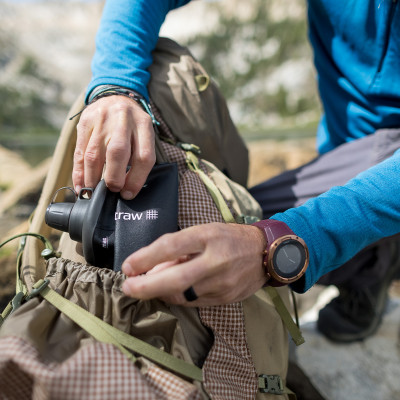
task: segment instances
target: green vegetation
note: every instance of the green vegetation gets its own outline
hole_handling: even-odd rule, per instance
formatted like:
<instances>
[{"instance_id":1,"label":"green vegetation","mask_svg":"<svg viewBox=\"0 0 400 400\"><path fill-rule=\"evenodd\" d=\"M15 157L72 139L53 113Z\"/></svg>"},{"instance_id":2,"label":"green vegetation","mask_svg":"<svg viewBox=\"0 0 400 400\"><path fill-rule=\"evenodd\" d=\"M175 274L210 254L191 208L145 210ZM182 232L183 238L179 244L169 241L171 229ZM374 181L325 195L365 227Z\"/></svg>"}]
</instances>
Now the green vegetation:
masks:
<instances>
[{"instance_id":1,"label":"green vegetation","mask_svg":"<svg viewBox=\"0 0 400 400\"><path fill-rule=\"evenodd\" d=\"M46 77L40 70L40 66L34 58L29 55L25 55L19 67L17 77L17 82L9 82L0 84L0 103L2 106L0 109L0 124L2 132L2 140L7 133L32 132L37 131L54 132L56 128L49 117L50 111L54 104L55 97L59 95L61 88L61 84ZM51 93L47 96L43 93Z\"/></svg>"},{"instance_id":2,"label":"green vegetation","mask_svg":"<svg viewBox=\"0 0 400 400\"><path fill-rule=\"evenodd\" d=\"M186 43L197 50L197 56L208 72L216 81L229 102L233 101L240 104L241 113L247 115L254 115L254 121L258 116L268 113L277 115L282 118L295 116L301 113L319 110L319 102L312 76L307 89L293 97L286 87L279 85L274 89L266 89L270 79L274 79L273 74L281 65L289 60L303 60L312 57L307 38L307 25L305 15L298 18L286 18L278 20L271 17L271 8L275 3L262 0L249 0L256 11L245 23L237 13L232 13L228 16L218 3L211 5L218 9L219 21L217 28L211 33L197 36Z\"/></svg>"},{"instance_id":3,"label":"green vegetation","mask_svg":"<svg viewBox=\"0 0 400 400\"><path fill-rule=\"evenodd\" d=\"M5 86L0 86L0 102L2 106L0 109L0 124L4 130L9 131L33 130L36 126L48 130L52 128L52 124L47 119L46 110L48 105L46 101L39 96L39 94L33 91L29 90L23 93L13 88Z\"/></svg>"},{"instance_id":4,"label":"green vegetation","mask_svg":"<svg viewBox=\"0 0 400 400\"><path fill-rule=\"evenodd\" d=\"M217 8L219 20L212 33L200 34L185 43L194 50L200 61L218 84L227 99L241 132L248 138L257 137L268 129L268 135L286 137L288 130L271 128L271 121L276 121L274 125L283 125L280 121L284 121L286 126L295 124L296 128L289 128L293 132L303 132L303 127L297 129L298 122L295 118L299 115L315 115L318 119L319 102L313 77L307 77L304 89L292 90L290 85L285 84L291 77L296 78L296 65L283 73L279 68L290 60L301 62L312 57L310 47L307 40L307 26L304 6L304 15L273 18L273 7L277 7L278 2L267 2L263 0L248 0L248 5L253 8L252 13L244 22L242 14L219 9L224 6L217 2L207 6ZM6 79L0 80L0 143L14 148L30 142L29 146L39 146L43 142L50 143L42 136L55 137L60 127L55 125L54 111L67 112L68 107L60 102L64 83L48 77L39 62L30 54L20 55L14 45L12 37L0 29L0 71L8 71L12 65L12 82ZM307 129L308 135L314 134L316 125L312 123Z\"/></svg>"},{"instance_id":5,"label":"green vegetation","mask_svg":"<svg viewBox=\"0 0 400 400\"><path fill-rule=\"evenodd\" d=\"M12 69L9 75L13 76L12 80L3 79L0 83L0 145L7 147L21 154L27 162L36 165L53 153L59 127L55 125L52 113L63 107L60 101L62 83L48 78L42 70L41 66L35 58L29 54L23 55L17 55L12 42L0 37L0 43L4 45L5 50L0 59L0 69L10 72L10 64ZM6 189L0 187L0 191Z\"/></svg>"},{"instance_id":6,"label":"green vegetation","mask_svg":"<svg viewBox=\"0 0 400 400\"><path fill-rule=\"evenodd\" d=\"M10 184L8 183L0 183L0 194L3 191L5 191L9 189L10 188Z\"/></svg>"}]
</instances>

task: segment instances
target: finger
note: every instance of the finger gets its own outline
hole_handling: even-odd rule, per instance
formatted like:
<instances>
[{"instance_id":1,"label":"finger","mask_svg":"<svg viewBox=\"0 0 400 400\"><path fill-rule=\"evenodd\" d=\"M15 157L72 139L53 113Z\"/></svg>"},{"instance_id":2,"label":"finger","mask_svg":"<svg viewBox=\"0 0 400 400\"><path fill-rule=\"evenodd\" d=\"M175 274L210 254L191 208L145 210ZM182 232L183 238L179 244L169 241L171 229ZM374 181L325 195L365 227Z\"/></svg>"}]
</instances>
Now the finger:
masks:
<instances>
[{"instance_id":1,"label":"finger","mask_svg":"<svg viewBox=\"0 0 400 400\"><path fill-rule=\"evenodd\" d=\"M154 274L156 274L166 269L174 266L177 264L183 263L189 259L188 257L180 257L182 258L172 261L168 261L157 265L152 269L147 272L146 275L147 276ZM160 299L165 301L166 303L175 304L183 304L186 300L183 294L178 292L177 294L170 296L164 296L166 297L161 296ZM125 288L126 292L127 293L131 293L131 289L129 288ZM131 294L127 294L131 296L133 295ZM130 283L124 285L126 285L126 286Z\"/></svg>"},{"instance_id":2,"label":"finger","mask_svg":"<svg viewBox=\"0 0 400 400\"><path fill-rule=\"evenodd\" d=\"M184 263L182 262L188 261L189 257L185 256L176 260L170 261L165 262L157 265L153 268L151 270L147 271L146 275L150 275L161 271L167 268L169 268L177 264Z\"/></svg>"},{"instance_id":3,"label":"finger","mask_svg":"<svg viewBox=\"0 0 400 400\"><path fill-rule=\"evenodd\" d=\"M147 299L177 295L177 294L181 295L189 287L195 285L196 282L202 280L206 271L202 268L199 267L199 261L195 258L187 262L181 264L177 264L171 267L163 269L153 274L140 275L132 277L126 279L122 287L125 294L134 298Z\"/></svg>"},{"instance_id":4,"label":"finger","mask_svg":"<svg viewBox=\"0 0 400 400\"><path fill-rule=\"evenodd\" d=\"M84 183L86 187L90 187L95 188L100 180L102 175L103 170L105 161L105 147L104 138L105 134L103 124L95 127L88 142L84 156Z\"/></svg>"},{"instance_id":5,"label":"finger","mask_svg":"<svg viewBox=\"0 0 400 400\"><path fill-rule=\"evenodd\" d=\"M163 235L151 244L138 250L134 253L127 257L122 266L122 270L126 275L131 276L139 275L148 271L157 265L168 261L172 261L183 257L199 253L203 250L204 246L203 242L196 236L197 227L192 227L184 230L173 233Z\"/></svg>"},{"instance_id":6,"label":"finger","mask_svg":"<svg viewBox=\"0 0 400 400\"><path fill-rule=\"evenodd\" d=\"M212 294L202 295L198 293L201 293L197 284L196 287L192 287L193 291L194 291L197 297L195 300L189 301L186 298L184 292L174 295L170 296L166 296L160 297L160 300L164 301L165 303L170 304L179 305L189 307L200 307L213 306L231 303L235 301L222 301L220 295L217 296Z\"/></svg>"},{"instance_id":7,"label":"finger","mask_svg":"<svg viewBox=\"0 0 400 400\"><path fill-rule=\"evenodd\" d=\"M107 129L112 129L112 135L109 141L108 140L105 158L106 158L106 164L104 173L104 177L107 187L114 192L119 192L124 185L126 176L126 170L131 154L131 135L130 131L131 129L129 120L125 114L122 114L118 119L118 125Z\"/></svg>"},{"instance_id":8,"label":"finger","mask_svg":"<svg viewBox=\"0 0 400 400\"><path fill-rule=\"evenodd\" d=\"M168 296L163 296L159 298L166 303L187 306L192 307L196 307L204 305L216 305L216 300L212 293L208 293L208 281L206 278L204 281L198 282L180 293L178 293Z\"/></svg>"},{"instance_id":9,"label":"finger","mask_svg":"<svg viewBox=\"0 0 400 400\"><path fill-rule=\"evenodd\" d=\"M85 111L81 117L79 122L77 126L77 140L74 153L73 162L73 168L72 175L73 185L77 193L79 193L81 188L84 186L84 157L87 146L89 142L90 137L93 130L93 121L89 118L85 118Z\"/></svg>"},{"instance_id":10,"label":"finger","mask_svg":"<svg viewBox=\"0 0 400 400\"><path fill-rule=\"evenodd\" d=\"M190 306L209 305L217 305L230 303L241 300L243 299L241 285L236 282L233 284L234 280L230 280L230 276L222 270L216 270L203 268L203 272L193 277L198 279L192 283L192 285L185 289L180 293L173 293L169 296L164 296L160 298L168 303ZM185 291L191 287L198 299L190 302L185 295ZM192 267L197 271L201 270L201 264L204 265L205 260L200 259L198 264L193 264Z\"/></svg>"},{"instance_id":11,"label":"finger","mask_svg":"<svg viewBox=\"0 0 400 400\"><path fill-rule=\"evenodd\" d=\"M129 200L135 197L144 185L149 174L156 161L155 150L155 133L150 118L146 118L143 123L136 126L137 132L134 136L131 152L132 153L131 160L131 168L127 174L124 186L121 191L121 195L124 199Z\"/></svg>"},{"instance_id":12,"label":"finger","mask_svg":"<svg viewBox=\"0 0 400 400\"><path fill-rule=\"evenodd\" d=\"M144 275L127 279L123 285L123 290L126 295L136 298L144 299L159 298L169 304L177 304L187 306L200 306L226 304L242 300L247 296L239 284L226 283L229 279L226 274L220 274L216 271L211 271L204 267L204 261L203 257L199 257L188 263L181 264L178 266L171 263L166 263L160 264L158 271ZM197 296L196 300L190 301L186 298L185 293L188 288L192 288Z\"/></svg>"},{"instance_id":13,"label":"finger","mask_svg":"<svg viewBox=\"0 0 400 400\"><path fill-rule=\"evenodd\" d=\"M188 301L185 295L185 291L187 288L181 292L174 292L169 295L161 296L160 299L167 303L193 307L197 307L212 306L232 303L242 301L254 293L261 287L262 283L257 283L255 282L249 285L248 280L240 279L234 279L230 280L230 275L222 272L220 275L216 270L214 274L208 275L189 286L194 292L197 297L194 301Z\"/></svg>"},{"instance_id":14,"label":"finger","mask_svg":"<svg viewBox=\"0 0 400 400\"><path fill-rule=\"evenodd\" d=\"M168 261L157 265L148 271L147 270L146 275L149 275L157 273L167 268L169 268L179 263L179 261L178 260L174 260L172 261Z\"/></svg>"}]
</instances>

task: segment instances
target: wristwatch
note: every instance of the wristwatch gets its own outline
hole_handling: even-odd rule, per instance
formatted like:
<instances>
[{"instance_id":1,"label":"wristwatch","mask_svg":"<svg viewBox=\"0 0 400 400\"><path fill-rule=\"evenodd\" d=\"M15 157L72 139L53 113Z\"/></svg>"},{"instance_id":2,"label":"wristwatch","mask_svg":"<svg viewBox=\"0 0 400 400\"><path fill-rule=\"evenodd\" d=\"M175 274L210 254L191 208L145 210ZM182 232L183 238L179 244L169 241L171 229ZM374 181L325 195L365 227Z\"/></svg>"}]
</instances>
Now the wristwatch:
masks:
<instances>
[{"instance_id":1,"label":"wristwatch","mask_svg":"<svg viewBox=\"0 0 400 400\"><path fill-rule=\"evenodd\" d=\"M302 277L306 270L309 262L309 254L307 246L303 239L299 237L283 222L277 220L267 219L252 224L260 229L264 235L267 243L264 253L264 257L263 264L266 270L267 281L266 284L272 286L281 286L289 284L297 280Z\"/></svg>"}]
</instances>

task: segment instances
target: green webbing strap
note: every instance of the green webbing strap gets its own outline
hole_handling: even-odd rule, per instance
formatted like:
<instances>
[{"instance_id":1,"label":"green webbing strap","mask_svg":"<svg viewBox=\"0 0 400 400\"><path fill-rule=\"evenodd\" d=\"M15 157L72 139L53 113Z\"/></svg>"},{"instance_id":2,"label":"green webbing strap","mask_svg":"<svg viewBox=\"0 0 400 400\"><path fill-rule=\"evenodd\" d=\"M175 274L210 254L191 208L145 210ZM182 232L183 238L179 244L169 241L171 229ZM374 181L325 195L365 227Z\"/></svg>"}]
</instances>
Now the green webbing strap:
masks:
<instances>
[{"instance_id":1,"label":"green webbing strap","mask_svg":"<svg viewBox=\"0 0 400 400\"><path fill-rule=\"evenodd\" d=\"M17 263L16 286L16 294L13 298L7 305L0 315L0 329L3 324L6 318L21 305L24 300L27 293L27 289L20 278L19 269L20 261L23 253L19 253L17 259Z\"/></svg>"},{"instance_id":2,"label":"green webbing strap","mask_svg":"<svg viewBox=\"0 0 400 400\"><path fill-rule=\"evenodd\" d=\"M0 316L0 329L5 319L11 314L12 310L12 306L11 302L10 302L3 311Z\"/></svg>"},{"instance_id":3,"label":"green webbing strap","mask_svg":"<svg viewBox=\"0 0 400 400\"><path fill-rule=\"evenodd\" d=\"M127 349L131 350L183 376L193 380L202 381L202 370L196 366L179 359L141 340L127 334L108 324L79 306L66 299L47 286L39 292L40 295L97 340L101 342L113 344L117 347L133 361L137 360ZM41 280L36 283L34 287L37 288L44 284L45 281Z\"/></svg>"},{"instance_id":4,"label":"green webbing strap","mask_svg":"<svg viewBox=\"0 0 400 400\"><path fill-rule=\"evenodd\" d=\"M50 241L44 236L37 233L27 232L25 233L17 234L0 243L0 248L15 239L22 238L18 249L17 258L16 281L16 292L17 294L21 292L25 294L27 293L27 289L20 277L20 269L22 256L23 252L26 242L26 238L29 236L34 237L42 241L45 247L41 254L45 259L55 256L59 257L59 253L56 253Z\"/></svg>"},{"instance_id":5,"label":"green webbing strap","mask_svg":"<svg viewBox=\"0 0 400 400\"><path fill-rule=\"evenodd\" d=\"M197 173L203 182L213 199L225 222L230 223L234 223L236 222L222 195L219 190L215 184L203 171L200 167L198 157L191 151L186 151L186 161L189 169Z\"/></svg>"},{"instance_id":6,"label":"green webbing strap","mask_svg":"<svg viewBox=\"0 0 400 400\"><path fill-rule=\"evenodd\" d=\"M0 315L0 329L3 324L6 318L16 309L17 309L23 300L27 292L26 286L23 283L20 277L19 270L20 272L20 266L22 255L22 251L20 246L17 257L16 280L16 294L14 297L7 305ZM0 244L0 248L1 246L5 243Z\"/></svg>"},{"instance_id":7,"label":"green webbing strap","mask_svg":"<svg viewBox=\"0 0 400 400\"><path fill-rule=\"evenodd\" d=\"M294 343L298 346L304 343L305 341L299 328L294 322L290 314L282 300L279 294L275 288L267 285L264 289L270 296L282 320L290 334Z\"/></svg>"},{"instance_id":8,"label":"green webbing strap","mask_svg":"<svg viewBox=\"0 0 400 400\"><path fill-rule=\"evenodd\" d=\"M26 242L27 236L31 236L36 238L42 241L45 247L45 251L44 249L41 255L47 258L58 254L54 250L51 243L47 238L42 235L35 233L27 232L25 233L15 235L0 243L0 248L15 239L21 238L20 244L18 248L16 267L16 294L3 311L0 316L0 328L6 318L22 304L26 299L27 293L27 289L21 278L20 273L21 267L21 263L23 252Z\"/></svg>"}]
</instances>

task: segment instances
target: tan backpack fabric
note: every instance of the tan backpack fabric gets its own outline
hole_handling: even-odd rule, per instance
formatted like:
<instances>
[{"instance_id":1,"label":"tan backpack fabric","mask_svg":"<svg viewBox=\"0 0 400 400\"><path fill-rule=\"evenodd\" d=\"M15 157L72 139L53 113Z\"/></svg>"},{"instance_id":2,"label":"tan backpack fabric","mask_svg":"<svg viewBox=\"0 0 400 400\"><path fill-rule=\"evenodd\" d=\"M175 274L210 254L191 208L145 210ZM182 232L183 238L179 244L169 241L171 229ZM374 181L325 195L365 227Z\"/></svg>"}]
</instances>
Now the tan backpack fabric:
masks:
<instances>
[{"instance_id":1,"label":"tan backpack fabric","mask_svg":"<svg viewBox=\"0 0 400 400\"><path fill-rule=\"evenodd\" d=\"M148 89L151 98L161 112L164 120L177 139L184 143L192 143L198 145L203 152L203 158L211 162L232 179L243 186L247 186L248 170L248 151L234 124L231 119L226 102L218 87L211 79L203 67L193 56L188 49L167 38L160 38L153 53L153 63L150 67L151 78Z\"/></svg>"},{"instance_id":2,"label":"tan backpack fabric","mask_svg":"<svg viewBox=\"0 0 400 400\"><path fill-rule=\"evenodd\" d=\"M18 262L22 281L17 290L23 290L25 299L32 292L37 295L20 305L14 301L14 311L4 322L0 331L0 399L271 399L287 399L288 393L284 386L288 362L287 329L276 309L274 299L263 289L245 301L216 307L188 308L169 305L157 300L144 301L125 297L121 290L124 274L87 265L82 256L81 246L63 234L59 243L60 258L52 258L46 262L41 256L43 242L28 236ZM160 75L150 83L150 93L156 118L161 122L157 142L157 160L177 163L179 172L179 227L183 229L192 225L210 222L227 222L224 211L236 222L244 222L248 216L258 218L262 215L259 206L243 187L227 178L214 163L200 159L192 146L181 146L178 142L192 143L200 134L207 134L212 144L214 130L223 144L230 143L227 147L220 147L220 167L233 176L239 174L244 184L248 173L236 169L238 153L243 155L247 167L247 154L236 131L225 130L232 125L223 98L203 70L198 74L199 64L179 46L168 40L161 39L154 54L154 67L165 71L177 103L186 105L187 115L176 118L177 112L167 107L168 101L161 101L156 95ZM50 237L55 234L44 222L45 211L57 188L70 185L73 150L75 146L77 118L65 121L39 203L31 223L30 232ZM192 133L181 134L179 122L188 127L199 102L208 116L210 106L218 119L205 120L198 133L194 123ZM203 158L210 160L216 147L200 143ZM69 115L73 115L83 107L83 95L73 106ZM216 186L224 204L218 208L214 192ZM287 303L287 287L278 290ZM96 327L88 331L85 326L93 320ZM50 283L39 293L40 288L44 278ZM218 109L223 110L223 122L218 116ZM81 312L76 307L88 311L80 320ZM204 95L212 100L209 104L200 97ZM61 299L67 299L67 307Z\"/></svg>"}]
</instances>

